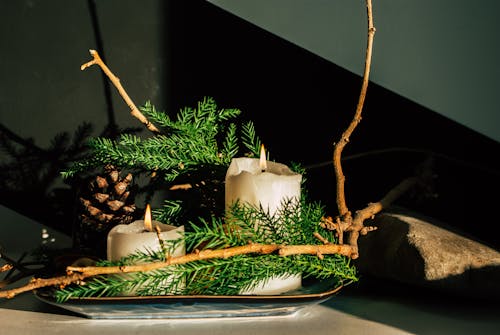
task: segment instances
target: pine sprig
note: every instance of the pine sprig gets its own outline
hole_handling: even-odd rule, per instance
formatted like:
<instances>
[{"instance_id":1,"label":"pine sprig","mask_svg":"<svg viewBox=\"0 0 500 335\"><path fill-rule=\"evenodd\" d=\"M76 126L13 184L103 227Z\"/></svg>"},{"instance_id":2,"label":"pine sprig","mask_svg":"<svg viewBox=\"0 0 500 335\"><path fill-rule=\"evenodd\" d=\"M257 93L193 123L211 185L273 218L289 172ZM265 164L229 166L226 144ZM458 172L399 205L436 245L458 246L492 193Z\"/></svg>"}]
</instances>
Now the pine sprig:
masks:
<instances>
[{"instance_id":1,"label":"pine sprig","mask_svg":"<svg viewBox=\"0 0 500 335\"><path fill-rule=\"evenodd\" d=\"M191 183L188 201L196 202L196 211L205 206L210 209L222 205L215 200L205 201L204 195L215 196L213 190L223 188L222 183L231 159L240 152L239 143L247 150L247 156L256 157L260 155L261 142L256 133L252 122L242 123L239 135L237 124L230 121L241 114L238 109L218 109L212 98L205 98L194 108L185 108L179 112L176 118L171 118L148 102L140 110L163 131L147 139L131 134L124 134L115 140L100 137L89 140L90 156L74 165L68 174L74 173L90 167L109 164L139 171L154 171L170 183ZM235 295L273 277L300 274L305 278L334 279L337 285L356 279L356 271L345 256L333 254L320 257L313 255L293 255L284 257L277 254L242 254L227 258L204 259L162 268L158 270L122 275L113 275L89 280L87 285L71 285L57 292L56 299L63 301L71 297L99 295L113 296L132 292L136 295L186 294ZM335 244L336 238L333 232L319 225L325 214L322 206L318 203L310 203L303 192L300 202L295 199L284 199L278 211L273 215L259 207L236 203L228 209L205 216L185 217L187 209L185 200L167 199L163 207L154 211L155 219L172 224L186 224L186 229L183 238L187 253L243 246L255 243L277 245L311 245L324 243L315 237L315 233L320 232L323 238ZM98 266L112 266L165 261L165 251L148 251L130 255L116 262L101 261ZM294 164L293 170L302 171L300 165ZM170 243L167 247L167 254L174 249Z\"/></svg>"},{"instance_id":2,"label":"pine sprig","mask_svg":"<svg viewBox=\"0 0 500 335\"><path fill-rule=\"evenodd\" d=\"M158 111L149 101L141 108L142 112L161 129L161 133L146 138L133 134L125 133L114 139L103 137L92 138L87 142L88 154L61 173L64 178L69 178L77 174L91 173L109 164L121 170L127 170L136 175L150 176L153 172L155 176L146 187L138 188L147 194L147 199L151 198L158 189L165 190L176 184L189 184L191 188L189 192L177 193L170 200L174 202L167 201L158 214L164 221L173 224L182 224L187 219L218 214L224 209L220 204L222 184L224 180L226 171L233 157L240 153L240 136L245 137L245 146L255 148L260 141L251 122L247 123L241 135L235 120L242 112L237 109L219 109L213 98L205 97L195 108L185 107L173 119L168 114Z\"/></svg>"},{"instance_id":3,"label":"pine sprig","mask_svg":"<svg viewBox=\"0 0 500 335\"><path fill-rule=\"evenodd\" d=\"M239 148L237 144L237 128L235 124L234 123L229 125L226 137L223 144L223 151L227 153L225 154L229 157L235 157L238 152Z\"/></svg>"},{"instance_id":4,"label":"pine sprig","mask_svg":"<svg viewBox=\"0 0 500 335\"><path fill-rule=\"evenodd\" d=\"M242 124L242 143L250 152L251 157L259 157L260 153L261 143L260 139L257 137L254 124L251 122L247 122Z\"/></svg>"},{"instance_id":5,"label":"pine sprig","mask_svg":"<svg viewBox=\"0 0 500 335\"><path fill-rule=\"evenodd\" d=\"M184 108L178 114L176 119L171 119L168 114L158 111L149 101L141 108L142 112L163 130L161 134L145 139L133 134L123 134L117 140L101 137L93 138L87 143L92 153L83 159L74 163L68 170L62 172L62 176L66 178L102 166L111 164L120 168L126 168L141 171L161 171L166 181L171 182L180 176L186 174L203 166L228 166L231 160L239 152L236 123L230 121L240 115L241 111L237 109L218 109L213 98L208 97L198 103L197 108ZM256 146L246 140L246 144ZM251 140L258 141L255 135Z\"/></svg>"},{"instance_id":6,"label":"pine sprig","mask_svg":"<svg viewBox=\"0 0 500 335\"><path fill-rule=\"evenodd\" d=\"M112 296L133 290L136 295L160 295L174 292L181 294L236 295L243 290L252 289L259 281L278 276L300 274L305 278L310 277L320 279L334 279L337 285L357 280L356 269L350 263L349 258L336 254L319 257L312 255L296 255L283 257L276 254L268 254L260 255L247 254L226 258L219 258L194 261L189 263L166 267L159 270L123 276L111 276L107 279L99 277L97 281L89 280L92 285L73 285L57 292L56 296L59 301L64 301L71 297L90 296L94 294ZM322 228L319 223L324 214L322 206L317 203L311 203L303 200L299 203L292 201L283 201L282 209L272 216L258 208L236 203L230 209L226 220L219 218L192 223L192 229L185 232L184 239L188 254L197 250L224 248L262 242L285 244L318 244L323 243L314 237L314 232L320 232L323 237L328 239L333 243L337 242L334 235L330 230ZM102 262L101 266L123 265L138 262L154 262L162 259L162 252L139 252L116 262ZM176 247L170 244L169 248Z\"/></svg>"}]
</instances>

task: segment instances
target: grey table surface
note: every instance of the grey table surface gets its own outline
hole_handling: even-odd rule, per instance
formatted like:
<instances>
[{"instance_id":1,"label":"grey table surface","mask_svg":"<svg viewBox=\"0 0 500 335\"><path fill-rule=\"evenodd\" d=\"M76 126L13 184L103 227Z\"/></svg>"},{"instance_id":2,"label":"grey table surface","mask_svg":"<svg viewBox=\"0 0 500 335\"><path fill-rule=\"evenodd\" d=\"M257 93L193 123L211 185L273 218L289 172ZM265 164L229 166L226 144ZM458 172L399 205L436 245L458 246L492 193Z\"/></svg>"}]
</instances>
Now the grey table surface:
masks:
<instances>
[{"instance_id":1,"label":"grey table surface","mask_svg":"<svg viewBox=\"0 0 500 335\"><path fill-rule=\"evenodd\" d=\"M0 299L0 335L43 334L87 334L92 333L104 335L111 334L162 334L172 332L179 334L287 334L379 334L500 334L500 303L493 301L473 300L431 292L411 287L406 287L393 283L379 284L367 284L362 277L359 283L348 286L324 302L309 305L290 315L279 316L170 319L90 319L41 301L30 292L22 294L12 299ZM4 250L8 251L10 256L19 257L23 251L29 250L40 243L43 226L36 222L1 205L0 210L0 244ZM62 245L70 243L69 238L48 228L49 236Z\"/></svg>"}]
</instances>

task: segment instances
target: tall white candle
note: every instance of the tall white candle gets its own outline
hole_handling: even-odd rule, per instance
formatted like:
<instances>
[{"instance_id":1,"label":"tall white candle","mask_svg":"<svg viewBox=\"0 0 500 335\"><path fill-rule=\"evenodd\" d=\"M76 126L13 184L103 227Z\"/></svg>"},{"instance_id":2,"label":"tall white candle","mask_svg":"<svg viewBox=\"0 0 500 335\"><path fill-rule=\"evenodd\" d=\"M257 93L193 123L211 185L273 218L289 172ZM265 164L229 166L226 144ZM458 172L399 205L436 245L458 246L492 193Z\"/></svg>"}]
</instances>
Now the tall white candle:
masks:
<instances>
[{"instance_id":1,"label":"tall white candle","mask_svg":"<svg viewBox=\"0 0 500 335\"><path fill-rule=\"evenodd\" d=\"M290 170L286 165L274 162L267 161L267 166L264 171L259 164L259 159L242 157L233 159L227 171L225 182L225 201L226 207L231 206L235 201L257 207L260 206L271 215L274 215L286 199L300 199L301 182L302 176Z\"/></svg>"},{"instance_id":2,"label":"tall white candle","mask_svg":"<svg viewBox=\"0 0 500 335\"><path fill-rule=\"evenodd\" d=\"M140 251L144 252L161 251L160 237L166 243L183 238L184 226L175 226L164 224L158 221L151 220L150 208L148 204L146 211L145 220L137 220L129 224L121 224L112 228L107 237L107 259L111 261L116 261L126 256L136 253ZM185 255L185 244L183 240L176 247L174 251L169 255L173 257L181 256ZM161 231L159 235L154 229L154 227L159 227ZM125 295L134 295L134 292L126 292Z\"/></svg>"},{"instance_id":3,"label":"tall white candle","mask_svg":"<svg viewBox=\"0 0 500 335\"><path fill-rule=\"evenodd\" d=\"M257 159L244 157L233 159L227 171L225 182L225 205L227 209L237 201L244 206L245 204L259 208L260 206L271 215L276 215L284 201L292 200L299 201L300 197L302 175L293 172L290 168L283 164L265 160L265 154L262 149L261 155L261 159ZM302 287L301 286L301 275L285 275L287 276L276 278L271 278L267 281L263 281L257 285L255 289L242 292L240 294L253 294L258 295L275 294L279 294Z\"/></svg>"}]
</instances>

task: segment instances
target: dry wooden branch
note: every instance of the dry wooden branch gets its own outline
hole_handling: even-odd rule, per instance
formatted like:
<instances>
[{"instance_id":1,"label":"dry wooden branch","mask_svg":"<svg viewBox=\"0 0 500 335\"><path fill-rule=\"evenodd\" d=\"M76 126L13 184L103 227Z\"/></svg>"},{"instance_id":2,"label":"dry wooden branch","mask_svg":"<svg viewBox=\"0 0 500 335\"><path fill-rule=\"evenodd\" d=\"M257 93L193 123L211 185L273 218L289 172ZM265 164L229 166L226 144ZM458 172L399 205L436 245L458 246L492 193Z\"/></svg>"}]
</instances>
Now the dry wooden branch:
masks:
<instances>
[{"instance_id":1,"label":"dry wooden branch","mask_svg":"<svg viewBox=\"0 0 500 335\"><path fill-rule=\"evenodd\" d=\"M156 133L160 132L139 110L136 106L123 87L120 82L120 79L113 74L107 66L102 60L97 51L92 49L88 51L90 52L94 59L80 66L82 71L91 66L95 64L99 66L102 70L108 77L117 89L131 111L131 114L135 117L148 128L151 132Z\"/></svg>"},{"instance_id":2,"label":"dry wooden branch","mask_svg":"<svg viewBox=\"0 0 500 335\"><path fill-rule=\"evenodd\" d=\"M414 186L418 181L418 177L411 177L404 180L391 190L379 201L374 203L370 203L366 208L356 211L355 215L351 223L345 230L348 234L347 243L352 249L351 258L355 259L359 257L358 248L358 239L360 235L365 235L370 231L376 230L376 227L366 226L364 225L364 221L372 217L383 209L388 207L393 202L403 194L410 188Z\"/></svg>"},{"instance_id":3,"label":"dry wooden branch","mask_svg":"<svg viewBox=\"0 0 500 335\"><path fill-rule=\"evenodd\" d=\"M366 52L364 73L361 90L358 101L357 107L353 119L345 131L342 133L341 138L334 146L333 163L335 171L337 185L336 192L336 199L340 218L348 218L350 213L346 204L345 195L345 177L342 170L341 159L342 151L349 141L351 135L361 120L361 116L368 86L372 52L373 40L376 29L373 24L372 5L371 0L367 0L368 34L368 39Z\"/></svg>"},{"instance_id":4,"label":"dry wooden branch","mask_svg":"<svg viewBox=\"0 0 500 335\"><path fill-rule=\"evenodd\" d=\"M313 235L324 244L331 244L331 242L329 241L320 234L318 232L314 232Z\"/></svg>"},{"instance_id":5,"label":"dry wooden branch","mask_svg":"<svg viewBox=\"0 0 500 335\"><path fill-rule=\"evenodd\" d=\"M34 278L27 284L23 286L4 291L0 291L0 298L5 298L10 299L22 293L45 287L54 286L64 287L65 286L74 283L80 283L86 276L82 274L78 273L74 273L74 274L55 277L45 279L41 278Z\"/></svg>"},{"instance_id":6,"label":"dry wooden branch","mask_svg":"<svg viewBox=\"0 0 500 335\"><path fill-rule=\"evenodd\" d=\"M366 0L368 28L367 49L366 47L365 64L362 85L355 113L353 118L347 129L343 132L339 141L334 144L333 158L333 162L336 179L336 201L339 213L333 224L334 229L337 231L339 242L343 242L343 233L349 231L349 245L356 250L352 255L352 258L357 258L358 254L357 237L361 231L366 232L371 229L363 227L363 217L358 215L354 221L352 215L347 206L345 196L345 176L342 169L341 160L342 151L349 141L351 135L361 120L361 116L368 86L371 63L373 42L374 35L376 30L374 26L371 0ZM374 209L370 208L369 212Z\"/></svg>"},{"instance_id":7,"label":"dry wooden branch","mask_svg":"<svg viewBox=\"0 0 500 335\"><path fill-rule=\"evenodd\" d=\"M35 278L24 286L3 291L0 290L0 298L12 298L21 293L44 287L53 286L63 287L73 283L82 284L84 279L95 276L125 273L142 272L156 270L169 266L188 263L194 261L218 258L229 258L237 255L250 254L269 254L275 252L282 256L287 256L301 254L309 254L321 256L327 254L340 254L350 257L353 250L349 245L326 244L322 245L272 245L256 244L254 243L243 246L230 247L223 249L195 251L195 252L182 256L168 258L165 262L155 262L142 264L122 266L68 266L66 269L67 275L47 279Z\"/></svg>"},{"instance_id":8,"label":"dry wooden branch","mask_svg":"<svg viewBox=\"0 0 500 335\"><path fill-rule=\"evenodd\" d=\"M169 188L169 190L175 191L176 190L188 190L192 188L192 185L189 183L183 183L185 184L180 184L174 185Z\"/></svg>"},{"instance_id":9,"label":"dry wooden branch","mask_svg":"<svg viewBox=\"0 0 500 335\"><path fill-rule=\"evenodd\" d=\"M348 257L352 257L353 248L349 245L329 244L324 244L322 245L294 245L282 246L279 250L279 255L284 256L296 255L301 254L321 255L328 254L338 254L343 255Z\"/></svg>"}]
</instances>

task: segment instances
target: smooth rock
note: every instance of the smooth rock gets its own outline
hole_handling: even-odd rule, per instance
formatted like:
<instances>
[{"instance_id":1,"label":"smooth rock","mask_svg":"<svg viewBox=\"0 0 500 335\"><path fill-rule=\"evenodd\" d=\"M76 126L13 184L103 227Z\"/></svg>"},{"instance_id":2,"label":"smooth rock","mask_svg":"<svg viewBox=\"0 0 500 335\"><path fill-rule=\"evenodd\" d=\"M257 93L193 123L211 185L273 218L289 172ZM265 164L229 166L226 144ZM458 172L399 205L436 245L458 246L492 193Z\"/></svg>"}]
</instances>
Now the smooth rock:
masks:
<instances>
[{"instance_id":1,"label":"smooth rock","mask_svg":"<svg viewBox=\"0 0 500 335\"><path fill-rule=\"evenodd\" d=\"M401 282L440 290L450 293L472 297L489 298L500 298L500 252L433 219L410 213L380 213L372 220L366 221L367 225L377 226L378 230L369 233L358 240L360 256L354 263L357 267L361 275L366 274L374 277L393 280Z\"/></svg>"}]
</instances>

